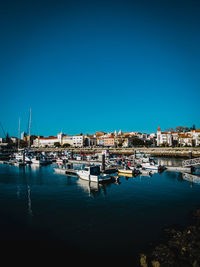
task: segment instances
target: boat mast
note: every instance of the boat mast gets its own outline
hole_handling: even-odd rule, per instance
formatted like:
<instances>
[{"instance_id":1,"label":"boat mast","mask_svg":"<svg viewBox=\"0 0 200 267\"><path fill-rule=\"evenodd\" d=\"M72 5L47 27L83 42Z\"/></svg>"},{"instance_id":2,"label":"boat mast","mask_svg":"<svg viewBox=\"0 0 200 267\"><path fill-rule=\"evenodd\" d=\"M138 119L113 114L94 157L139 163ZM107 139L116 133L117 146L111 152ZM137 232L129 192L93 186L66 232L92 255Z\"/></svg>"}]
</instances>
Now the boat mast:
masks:
<instances>
[{"instance_id":1,"label":"boat mast","mask_svg":"<svg viewBox=\"0 0 200 267\"><path fill-rule=\"evenodd\" d=\"M19 119L19 123L18 136L18 150L19 152L20 140L20 117Z\"/></svg>"},{"instance_id":2,"label":"boat mast","mask_svg":"<svg viewBox=\"0 0 200 267\"><path fill-rule=\"evenodd\" d=\"M31 126L31 110L30 108L30 112L29 123L29 137L28 148L30 148L30 140Z\"/></svg>"}]
</instances>

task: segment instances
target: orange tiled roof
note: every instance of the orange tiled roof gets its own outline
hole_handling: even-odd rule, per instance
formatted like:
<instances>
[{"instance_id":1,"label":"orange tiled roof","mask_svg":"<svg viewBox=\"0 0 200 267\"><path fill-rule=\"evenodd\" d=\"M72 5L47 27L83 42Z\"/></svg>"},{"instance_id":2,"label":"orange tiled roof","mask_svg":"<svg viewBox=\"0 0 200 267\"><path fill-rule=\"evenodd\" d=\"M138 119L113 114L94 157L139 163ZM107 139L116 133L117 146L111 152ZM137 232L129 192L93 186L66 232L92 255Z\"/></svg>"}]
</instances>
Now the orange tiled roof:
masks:
<instances>
[{"instance_id":1,"label":"orange tiled roof","mask_svg":"<svg viewBox=\"0 0 200 267\"><path fill-rule=\"evenodd\" d=\"M57 139L57 136L48 136L50 137L45 137L39 138L42 140L48 140L53 139Z\"/></svg>"},{"instance_id":2,"label":"orange tiled roof","mask_svg":"<svg viewBox=\"0 0 200 267\"><path fill-rule=\"evenodd\" d=\"M105 134L105 132L96 132L96 136L101 136Z\"/></svg>"}]
</instances>

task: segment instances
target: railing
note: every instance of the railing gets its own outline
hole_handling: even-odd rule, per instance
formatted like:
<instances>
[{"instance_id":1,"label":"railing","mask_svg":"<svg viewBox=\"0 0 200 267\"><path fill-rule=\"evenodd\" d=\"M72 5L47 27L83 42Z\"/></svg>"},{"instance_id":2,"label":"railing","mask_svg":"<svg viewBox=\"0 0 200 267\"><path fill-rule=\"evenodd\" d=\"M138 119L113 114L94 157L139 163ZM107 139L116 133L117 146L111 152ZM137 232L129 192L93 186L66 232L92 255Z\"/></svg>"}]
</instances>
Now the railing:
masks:
<instances>
[{"instance_id":1,"label":"railing","mask_svg":"<svg viewBox=\"0 0 200 267\"><path fill-rule=\"evenodd\" d=\"M185 167L190 167L200 165L200 158L197 158L193 159L185 160L182 162L182 166Z\"/></svg>"}]
</instances>

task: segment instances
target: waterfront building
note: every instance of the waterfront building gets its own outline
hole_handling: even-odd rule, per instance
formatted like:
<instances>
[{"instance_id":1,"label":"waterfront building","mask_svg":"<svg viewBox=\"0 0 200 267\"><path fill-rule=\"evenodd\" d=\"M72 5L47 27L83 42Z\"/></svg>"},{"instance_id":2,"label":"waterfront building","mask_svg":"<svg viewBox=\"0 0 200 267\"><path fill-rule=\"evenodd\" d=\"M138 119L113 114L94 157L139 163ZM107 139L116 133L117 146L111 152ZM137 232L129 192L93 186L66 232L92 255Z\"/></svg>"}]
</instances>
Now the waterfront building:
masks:
<instances>
[{"instance_id":1,"label":"waterfront building","mask_svg":"<svg viewBox=\"0 0 200 267\"><path fill-rule=\"evenodd\" d=\"M181 146L192 146L193 144L193 140L192 136L188 133L179 133L178 140L178 144Z\"/></svg>"},{"instance_id":2,"label":"waterfront building","mask_svg":"<svg viewBox=\"0 0 200 267\"><path fill-rule=\"evenodd\" d=\"M97 132L96 132L94 136L98 138L99 137L104 136L106 133L107 132L99 131Z\"/></svg>"},{"instance_id":3,"label":"waterfront building","mask_svg":"<svg viewBox=\"0 0 200 267\"><path fill-rule=\"evenodd\" d=\"M165 145L172 146L172 136L171 132L161 132L160 125L157 130L157 146Z\"/></svg>"},{"instance_id":4,"label":"waterfront building","mask_svg":"<svg viewBox=\"0 0 200 267\"><path fill-rule=\"evenodd\" d=\"M59 145L63 145L63 139L65 135L65 134L62 133L62 130L60 134L59 132L57 135L58 142L61 144Z\"/></svg>"},{"instance_id":5,"label":"waterfront building","mask_svg":"<svg viewBox=\"0 0 200 267\"><path fill-rule=\"evenodd\" d=\"M58 133L57 136L51 136L47 137L39 136L34 136L36 137L33 141L33 147L54 147L55 142L56 143L59 143L61 146L62 142L63 136L65 136L62 132L60 133Z\"/></svg>"},{"instance_id":6,"label":"waterfront building","mask_svg":"<svg viewBox=\"0 0 200 267\"><path fill-rule=\"evenodd\" d=\"M18 142L18 138L16 137L12 137L14 136L10 137L10 139L13 144L17 144Z\"/></svg>"},{"instance_id":7,"label":"waterfront building","mask_svg":"<svg viewBox=\"0 0 200 267\"><path fill-rule=\"evenodd\" d=\"M200 129L195 129L197 130L192 130L193 138L195 146L200 146Z\"/></svg>"},{"instance_id":8,"label":"waterfront building","mask_svg":"<svg viewBox=\"0 0 200 267\"><path fill-rule=\"evenodd\" d=\"M6 138L0 138L0 143L3 144L1 143L6 143Z\"/></svg>"},{"instance_id":9,"label":"waterfront building","mask_svg":"<svg viewBox=\"0 0 200 267\"><path fill-rule=\"evenodd\" d=\"M73 146L74 142L73 144L73 136L71 135L65 135L62 140L62 145L66 144L70 144L68 145Z\"/></svg>"},{"instance_id":10,"label":"waterfront building","mask_svg":"<svg viewBox=\"0 0 200 267\"><path fill-rule=\"evenodd\" d=\"M73 136L73 146L76 147L83 147L84 145L84 136L82 135L77 135Z\"/></svg>"},{"instance_id":11,"label":"waterfront building","mask_svg":"<svg viewBox=\"0 0 200 267\"><path fill-rule=\"evenodd\" d=\"M93 135L84 135L85 140L85 144L84 142L85 146L96 146L97 144L97 138Z\"/></svg>"},{"instance_id":12,"label":"waterfront building","mask_svg":"<svg viewBox=\"0 0 200 267\"><path fill-rule=\"evenodd\" d=\"M95 133L94 136L96 139L96 145L99 146L104 146L104 141L102 137L103 137L106 133L102 131L99 131Z\"/></svg>"},{"instance_id":13,"label":"waterfront building","mask_svg":"<svg viewBox=\"0 0 200 267\"><path fill-rule=\"evenodd\" d=\"M28 145L29 141L30 138L30 144L31 146L34 145L34 139L35 141L38 137L39 136L31 135L26 135L24 136L24 140Z\"/></svg>"},{"instance_id":14,"label":"waterfront building","mask_svg":"<svg viewBox=\"0 0 200 267\"><path fill-rule=\"evenodd\" d=\"M38 139L37 141L39 145L37 146L40 147L54 147L54 144L58 142L59 142L58 137L56 136L51 136L47 137L43 137L39 138Z\"/></svg>"},{"instance_id":15,"label":"waterfront building","mask_svg":"<svg viewBox=\"0 0 200 267\"><path fill-rule=\"evenodd\" d=\"M114 147L115 145L115 136L113 135L109 135L111 136L107 136L103 137L104 142L104 146L106 147L110 146L108 147Z\"/></svg>"},{"instance_id":16,"label":"waterfront building","mask_svg":"<svg viewBox=\"0 0 200 267\"><path fill-rule=\"evenodd\" d=\"M132 141L132 137L128 136L125 136L124 141L123 139L122 147L126 147L124 148L128 147L132 147L133 146Z\"/></svg>"},{"instance_id":17,"label":"waterfront building","mask_svg":"<svg viewBox=\"0 0 200 267\"><path fill-rule=\"evenodd\" d=\"M160 126L159 128L158 126L157 133L157 146L163 146L161 145L172 146L199 146L200 144L200 129L182 132L161 132Z\"/></svg>"},{"instance_id":18,"label":"waterfront building","mask_svg":"<svg viewBox=\"0 0 200 267\"><path fill-rule=\"evenodd\" d=\"M37 136L37 137L33 142L33 147L39 147L40 145L39 139L43 137L44 136Z\"/></svg>"},{"instance_id":19,"label":"waterfront building","mask_svg":"<svg viewBox=\"0 0 200 267\"><path fill-rule=\"evenodd\" d=\"M96 141L97 139L96 143L97 141L97 146L104 146L104 139L100 137L97 137Z\"/></svg>"},{"instance_id":20,"label":"waterfront building","mask_svg":"<svg viewBox=\"0 0 200 267\"><path fill-rule=\"evenodd\" d=\"M115 146L115 141L116 135L115 137L114 133L110 132L112 133L107 133L103 135L97 137L97 145L100 146L111 147Z\"/></svg>"},{"instance_id":21,"label":"waterfront building","mask_svg":"<svg viewBox=\"0 0 200 267\"><path fill-rule=\"evenodd\" d=\"M33 146L36 147L54 147L55 142L56 143L60 143L58 144L62 145L66 143L69 143L66 134L63 134L61 130L61 133L58 133L57 136L48 136L50 137L37 136L33 142Z\"/></svg>"},{"instance_id":22,"label":"waterfront building","mask_svg":"<svg viewBox=\"0 0 200 267\"><path fill-rule=\"evenodd\" d=\"M133 139L137 137L135 134L135 132L130 132L122 133L121 131L121 135L119 132L115 137L115 142L116 146L123 147L132 147L133 145Z\"/></svg>"}]
</instances>

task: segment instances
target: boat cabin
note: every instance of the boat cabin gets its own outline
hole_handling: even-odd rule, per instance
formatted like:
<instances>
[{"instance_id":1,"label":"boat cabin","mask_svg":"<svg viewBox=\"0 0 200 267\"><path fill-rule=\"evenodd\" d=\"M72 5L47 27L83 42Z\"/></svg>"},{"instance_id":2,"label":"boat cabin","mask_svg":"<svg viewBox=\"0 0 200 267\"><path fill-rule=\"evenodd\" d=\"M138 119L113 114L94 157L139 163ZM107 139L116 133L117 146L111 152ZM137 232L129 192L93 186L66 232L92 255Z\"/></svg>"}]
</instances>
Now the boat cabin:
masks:
<instances>
[{"instance_id":1,"label":"boat cabin","mask_svg":"<svg viewBox=\"0 0 200 267\"><path fill-rule=\"evenodd\" d=\"M100 175L100 166L88 166L90 167L86 167L82 170L88 171L90 175L95 175L96 176Z\"/></svg>"}]
</instances>

